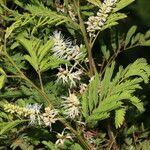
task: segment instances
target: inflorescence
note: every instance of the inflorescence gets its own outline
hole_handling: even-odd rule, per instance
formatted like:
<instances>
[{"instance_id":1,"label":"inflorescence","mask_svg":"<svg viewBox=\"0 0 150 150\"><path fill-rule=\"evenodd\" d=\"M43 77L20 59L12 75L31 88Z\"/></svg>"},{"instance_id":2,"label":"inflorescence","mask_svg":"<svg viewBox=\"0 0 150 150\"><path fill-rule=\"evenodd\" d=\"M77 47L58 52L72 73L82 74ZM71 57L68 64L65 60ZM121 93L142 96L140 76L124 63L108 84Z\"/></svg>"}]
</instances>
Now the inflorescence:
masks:
<instances>
[{"instance_id":1,"label":"inflorescence","mask_svg":"<svg viewBox=\"0 0 150 150\"><path fill-rule=\"evenodd\" d=\"M9 113L18 115L22 117L28 118L30 121L29 125L30 124L31 125L35 124L49 126L51 129L51 125L57 121L58 120L57 115L58 115L58 111L54 109L53 109L50 107L46 107L43 114L42 112L41 114L41 109L42 105L38 105L37 103L30 105L32 104L30 104L25 107L23 107L17 106L13 104L8 103L4 105L4 110Z\"/></svg>"},{"instance_id":2,"label":"inflorescence","mask_svg":"<svg viewBox=\"0 0 150 150\"><path fill-rule=\"evenodd\" d=\"M97 13L97 15L95 16L91 16L89 17L87 22L85 23L88 25L87 29L87 33L88 31L89 33L90 38L92 35L94 38L95 34L95 31L100 30L101 30L104 25L106 22L108 17L112 10L114 5L116 4L117 0L104 0L104 1L101 6L101 7Z\"/></svg>"}]
</instances>

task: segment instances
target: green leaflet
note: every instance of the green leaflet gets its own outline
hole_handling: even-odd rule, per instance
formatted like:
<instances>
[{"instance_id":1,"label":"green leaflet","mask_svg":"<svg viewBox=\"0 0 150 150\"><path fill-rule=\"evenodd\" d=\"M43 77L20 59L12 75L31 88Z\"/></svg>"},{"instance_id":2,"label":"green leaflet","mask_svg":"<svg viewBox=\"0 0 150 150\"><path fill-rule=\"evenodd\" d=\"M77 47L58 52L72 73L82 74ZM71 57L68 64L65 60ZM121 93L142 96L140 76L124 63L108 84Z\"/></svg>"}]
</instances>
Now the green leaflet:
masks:
<instances>
[{"instance_id":1,"label":"green leaflet","mask_svg":"<svg viewBox=\"0 0 150 150\"><path fill-rule=\"evenodd\" d=\"M90 113L93 109L94 108L95 108L98 102L98 94L100 82L99 80L99 76L97 73L94 78L94 80L93 78L89 85L88 96L89 101L88 99L89 107Z\"/></svg>"},{"instance_id":2,"label":"green leaflet","mask_svg":"<svg viewBox=\"0 0 150 150\"><path fill-rule=\"evenodd\" d=\"M115 124L116 128L122 127L121 126L123 123L125 119L125 117L126 109L122 108L115 111Z\"/></svg>"},{"instance_id":3,"label":"green leaflet","mask_svg":"<svg viewBox=\"0 0 150 150\"><path fill-rule=\"evenodd\" d=\"M44 59L40 64L40 68L41 72L47 71L47 70L56 68L61 64L69 64L69 61L64 59L58 58L53 56L49 56L49 58Z\"/></svg>"},{"instance_id":4,"label":"green leaflet","mask_svg":"<svg viewBox=\"0 0 150 150\"><path fill-rule=\"evenodd\" d=\"M99 121L106 119L110 117L110 113L104 112L106 113L99 113L93 114L88 117L86 121L88 122Z\"/></svg>"},{"instance_id":5,"label":"green leaflet","mask_svg":"<svg viewBox=\"0 0 150 150\"><path fill-rule=\"evenodd\" d=\"M118 21L127 17L125 14L121 13L114 13L110 14L110 15L107 19L106 23L105 24L102 28L101 30L103 31L104 30L113 26L117 25L118 24L117 20Z\"/></svg>"},{"instance_id":6,"label":"green leaflet","mask_svg":"<svg viewBox=\"0 0 150 150\"><path fill-rule=\"evenodd\" d=\"M9 119L9 117L6 113L2 112L0 112L0 118L3 118L7 120ZM3 124L2 125L3 127Z\"/></svg>"},{"instance_id":7,"label":"green leaflet","mask_svg":"<svg viewBox=\"0 0 150 150\"><path fill-rule=\"evenodd\" d=\"M71 150L83 150L83 148L78 144L76 143L71 146Z\"/></svg>"},{"instance_id":8,"label":"green leaflet","mask_svg":"<svg viewBox=\"0 0 150 150\"><path fill-rule=\"evenodd\" d=\"M110 56L110 51L108 50L106 45L102 45L101 48L101 52L102 52L105 59L108 60Z\"/></svg>"},{"instance_id":9,"label":"green leaflet","mask_svg":"<svg viewBox=\"0 0 150 150\"><path fill-rule=\"evenodd\" d=\"M150 46L150 31L148 30L145 34L139 33L135 34L137 28L136 26L132 26L129 30L126 37L125 42L125 50L128 49L133 48L139 46Z\"/></svg>"},{"instance_id":10,"label":"green leaflet","mask_svg":"<svg viewBox=\"0 0 150 150\"><path fill-rule=\"evenodd\" d=\"M100 88L101 93L100 91L101 99L102 99L107 95L109 86L111 85L109 84L111 80L113 74L114 66L115 68L115 63L112 63L111 67L110 68L106 68L105 74L102 81L101 82L101 89ZM104 90L101 90L102 88Z\"/></svg>"},{"instance_id":11,"label":"green leaflet","mask_svg":"<svg viewBox=\"0 0 150 150\"><path fill-rule=\"evenodd\" d=\"M98 102L99 85L100 85L99 75L97 73L90 82L89 87L88 85L88 90L85 91L82 96L82 101L83 99L82 104L82 109L84 116L88 116L88 112L90 114L95 107L97 106Z\"/></svg>"},{"instance_id":12,"label":"green leaflet","mask_svg":"<svg viewBox=\"0 0 150 150\"><path fill-rule=\"evenodd\" d=\"M24 58L31 64L33 68L37 71L39 70L38 67L38 62L28 55L25 55Z\"/></svg>"},{"instance_id":13,"label":"green leaflet","mask_svg":"<svg viewBox=\"0 0 150 150\"><path fill-rule=\"evenodd\" d=\"M0 69L0 89L2 89L5 83L6 79L6 75L3 69L1 67Z\"/></svg>"},{"instance_id":14,"label":"green leaflet","mask_svg":"<svg viewBox=\"0 0 150 150\"><path fill-rule=\"evenodd\" d=\"M6 29L5 39L6 39L10 36L13 31L21 25L21 20L17 20L19 21L14 22L11 26Z\"/></svg>"},{"instance_id":15,"label":"green leaflet","mask_svg":"<svg viewBox=\"0 0 150 150\"><path fill-rule=\"evenodd\" d=\"M36 55L36 46L37 46L39 41L37 40L29 40L23 37L24 36L20 36L16 38L18 39L17 40L21 45L25 46L24 47L30 55L31 56L27 55L24 56L27 61L31 64L36 71L38 70L38 59Z\"/></svg>"},{"instance_id":16,"label":"green leaflet","mask_svg":"<svg viewBox=\"0 0 150 150\"><path fill-rule=\"evenodd\" d=\"M149 39L150 37L150 30L148 30L145 35L145 37L144 35L145 39Z\"/></svg>"},{"instance_id":17,"label":"green leaflet","mask_svg":"<svg viewBox=\"0 0 150 150\"><path fill-rule=\"evenodd\" d=\"M129 43L131 38L136 31L137 30L137 26L132 26L127 33L127 35L125 41L125 48Z\"/></svg>"},{"instance_id":18,"label":"green leaflet","mask_svg":"<svg viewBox=\"0 0 150 150\"><path fill-rule=\"evenodd\" d=\"M96 6L101 7L101 2L98 0L86 0Z\"/></svg>"},{"instance_id":19,"label":"green leaflet","mask_svg":"<svg viewBox=\"0 0 150 150\"><path fill-rule=\"evenodd\" d=\"M0 78L0 89L2 89L4 85L6 79L6 75L1 75Z\"/></svg>"},{"instance_id":20,"label":"green leaflet","mask_svg":"<svg viewBox=\"0 0 150 150\"><path fill-rule=\"evenodd\" d=\"M136 0L120 0L116 5L115 9L114 7L114 12L116 12L126 7L131 4L131 3L135 1Z\"/></svg>"},{"instance_id":21,"label":"green leaflet","mask_svg":"<svg viewBox=\"0 0 150 150\"><path fill-rule=\"evenodd\" d=\"M138 59L132 64L128 65L124 71L124 77L127 78L133 76L138 76L142 78L145 83L148 83L149 81L149 77L150 73L149 66L146 61L145 59L141 58L139 59Z\"/></svg>"},{"instance_id":22,"label":"green leaflet","mask_svg":"<svg viewBox=\"0 0 150 150\"><path fill-rule=\"evenodd\" d=\"M44 21L40 22L39 26L41 26L47 24L54 25L52 24L59 25L64 23L68 23L68 22L72 24L75 27L79 28L78 24L77 23L72 21L73 20L69 19L71 18L64 15L58 14L57 12L53 11L47 7L45 6L43 5L45 4L40 3L39 4L31 5L28 4L26 7L26 11L27 9L34 17L38 16L36 17L41 17L45 19ZM38 26L35 27L38 28Z\"/></svg>"},{"instance_id":23,"label":"green leaflet","mask_svg":"<svg viewBox=\"0 0 150 150\"><path fill-rule=\"evenodd\" d=\"M37 54L39 57L39 61L40 63L49 52L49 50L53 47L54 41L52 40L47 41L44 45L41 46L37 53Z\"/></svg>"},{"instance_id":24,"label":"green leaflet","mask_svg":"<svg viewBox=\"0 0 150 150\"><path fill-rule=\"evenodd\" d=\"M132 104L141 112L145 111L144 110L144 105L143 104L140 100L140 99L135 96L133 96L129 99Z\"/></svg>"}]
</instances>

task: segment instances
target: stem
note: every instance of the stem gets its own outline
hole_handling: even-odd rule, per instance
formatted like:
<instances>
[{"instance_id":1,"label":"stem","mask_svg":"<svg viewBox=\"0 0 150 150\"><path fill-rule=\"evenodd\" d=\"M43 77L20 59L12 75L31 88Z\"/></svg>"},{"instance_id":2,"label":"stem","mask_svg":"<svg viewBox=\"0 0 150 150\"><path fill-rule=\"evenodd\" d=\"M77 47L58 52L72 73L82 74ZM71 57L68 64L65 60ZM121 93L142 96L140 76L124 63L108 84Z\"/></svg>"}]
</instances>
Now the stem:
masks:
<instances>
[{"instance_id":1,"label":"stem","mask_svg":"<svg viewBox=\"0 0 150 150\"><path fill-rule=\"evenodd\" d=\"M82 33L86 48L87 48L88 52L89 66L89 70L90 76L93 76L94 75L94 71L96 67L95 68L95 64L92 56L92 49L89 43L89 39L88 41L86 30L85 27L84 22L80 13L80 7L79 0L77 1L78 0L74 0L74 4L77 10L79 20L80 28L80 29Z\"/></svg>"},{"instance_id":2,"label":"stem","mask_svg":"<svg viewBox=\"0 0 150 150\"><path fill-rule=\"evenodd\" d=\"M110 143L107 150L115 149L119 149L119 148L116 142L116 136L115 138L114 133L111 126L111 121L109 118L107 128L108 134L110 141Z\"/></svg>"},{"instance_id":3,"label":"stem","mask_svg":"<svg viewBox=\"0 0 150 150\"><path fill-rule=\"evenodd\" d=\"M109 120L108 119L108 123L107 128L108 134L110 141L110 147L109 145L108 150L112 150L111 149L113 145L115 140L114 139L114 135L112 130L111 127Z\"/></svg>"},{"instance_id":4,"label":"stem","mask_svg":"<svg viewBox=\"0 0 150 150\"><path fill-rule=\"evenodd\" d=\"M91 150L91 146L89 144L86 139L77 132L76 133L76 129L75 131L71 126L71 128L69 127L70 125L63 120L60 120L64 125L68 127L68 129L78 137L77 139L78 139L80 143L85 149L86 150Z\"/></svg>"},{"instance_id":5,"label":"stem","mask_svg":"<svg viewBox=\"0 0 150 150\"><path fill-rule=\"evenodd\" d=\"M93 40L91 40L91 48L92 48L100 32L99 30Z\"/></svg>"},{"instance_id":6,"label":"stem","mask_svg":"<svg viewBox=\"0 0 150 150\"><path fill-rule=\"evenodd\" d=\"M38 73L40 83L41 89L44 93L43 80L42 82L41 72L40 71L36 72Z\"/></svg>"},{"instance_id":7,"label":"stem","mask_svg":"<svg viewBox=\"0 0 150 150\"><path fill-rule=\"evenodd\" d=\"M140 46L142 45L138 44L137 45L126 47L125 46L123 50L125 51L133 48L135 48Z\"/></svg>"},{"instance_id":8,"label":"stem","mask_svg":"<svg viewBox=\"0 0 150 150\"><path fill-rule=\"evenodd\" d=\"M7 78L20 78L20 76L14 75L6 75Z\"/></svg>"}]
</instances>

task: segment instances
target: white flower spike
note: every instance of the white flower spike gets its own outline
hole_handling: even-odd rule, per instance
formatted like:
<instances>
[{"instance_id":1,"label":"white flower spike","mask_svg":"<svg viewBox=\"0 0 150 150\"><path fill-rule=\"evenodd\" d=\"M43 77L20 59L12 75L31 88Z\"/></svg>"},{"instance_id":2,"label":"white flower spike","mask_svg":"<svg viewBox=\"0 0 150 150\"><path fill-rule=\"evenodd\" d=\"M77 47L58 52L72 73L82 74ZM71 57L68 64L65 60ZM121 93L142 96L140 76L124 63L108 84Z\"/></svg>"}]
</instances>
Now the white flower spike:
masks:
<instances>
[{"instance_id":1,"label":"white flower spike","mask_svg":"<svg viewBox=\"0 0 150 150\"><path fill-rule=\"evenodd\" d=\"M101 29L107 20L109 13L111 13L111 12L113 8L113 7L117 1L118 0L104 0L104 2L103 2L101 7L97 13L97 16L91 16L89 17L87 22L85 23L88 25L87 29L87 33L88 31L89 33L90 38L92 35L94 38L95 34L95 31L100 30L101 30Z\"/></svg>"}]
</instances>

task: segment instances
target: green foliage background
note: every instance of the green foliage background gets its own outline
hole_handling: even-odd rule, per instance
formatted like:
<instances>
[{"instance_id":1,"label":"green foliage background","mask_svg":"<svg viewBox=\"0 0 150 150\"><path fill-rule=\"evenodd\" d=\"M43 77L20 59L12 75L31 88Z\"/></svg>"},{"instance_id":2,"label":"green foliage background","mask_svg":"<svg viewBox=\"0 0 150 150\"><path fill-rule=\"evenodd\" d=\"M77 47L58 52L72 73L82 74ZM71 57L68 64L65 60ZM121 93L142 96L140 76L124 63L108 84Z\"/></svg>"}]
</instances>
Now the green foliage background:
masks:
<instances>
[{"instance_id":1,"label":"green foliage background","mask_svg":"<svg viewBox=\"0 0 150 150\"><path fill-rule=\"evenodd\" d=\"M150 50L149 43L142 42L139 47L132 48L126 51L119 51L117 57L115 58L116 62L116 67L122 65L125 69L120 68L121 71L115 70L113 62L110 66L108 66L104 72L104 76L100 81L96 76L93 81L89 84L88 89L82 96L83 102L82 108L84 117L87 122L87 130L99 132L94 142L103 149L109 148L109 145L111 140L119 145L121 149L129 149L134 150L139 149L146 150L150 149L150 120L149 122L150 108L150 84L145 85L142 81L148 82L147 75L149 74L148 67L144 59L139 59L136 64L137 58L145 58L150 65ZM57 149L53 144L57 138L53 133L49 134L49 129L44 129L38 126L36 128L27 126L26 120L16 120L10 115L7 116L5 113L1 113L1 116L5 121L9 121L10 125L5 122L0 124L0 127L4 129L0 131L1 139L0 144L0 149L5 148L4 144L12 149L29 149L33 150L35 147L40 150L40 148L53 150ZM28 70L26 75L39 86L36 72L40 71L45 73L43 81L45 85L45 90L52 103L56 106L61 102L60 93L67 95L67 91L54 83L55 79L53 76L49 78L49 76L56 72L55 68L56 68L61 64L69 63L62 59L51 58L46 60L47 65L44 69L31 63L35 71L27 65L22 63L23 56L28 50L28 55L24 58L30 63L37 54L33 54L30 49L28 49L28 45L37 39L31 41L19 36L15 39L23 46L18 49L26 48L27 51L22 53L16 53L15 48L19 46L15 42L10 49L15 51L10 53L20 69ZM128 18L123 20L118 26L105 31L102 33L103 41L97 40L101 38L101 34L94 44L95 51L93 53L96 63L102 63L99 56L97 56L97 52L99 52L99 45L104 45L103 49L106 45L109 49L109 44L112 42L111 37L115 32L115 35L121 35L124 41L126 34L131 26L136 25L137 29L133 34L135 35L140 32L144 34L150 27L150 0L137 0L132 4L121 11L128 15ZM122 95L110 95L115 99L124 97L129 100L132 96L131 103L134 105L142 112L144 103L145 110L143 114L129 107L125 102L123 109L115 109L115 107L107 107L107 111L103 115L103 110L97 108L98 102L97 91L95 90L92 94L89 92L100 87L96 84L101 82L102 85L106 85L103 87L104 95L98 100L102 101L107 99L107 94L111 91L107 85L110 83L115 87L121 88L121 83L116 83L117 81L122 79L121 73L122 69L125 73L127 69L128 76L124 73L125 82L123 82L124 86L129 86L128 90L132 90L132 86L135 86L134 91L136 96L132 97L133 91L131 93ZM7 99L14 102L20 106L25 106L26 102L30 103L43 101L43 99L36 90L34 90L29 86L25 86L25 83L12 79L10 87L14 87L10 91L1 89L0 98L3 99ZM45 24L50 24L54 21L61 30L61 24L70 20L66 17L58 16L55 14L50 17L50 22L45 22ZM43 30L36 35L38 24L32 34L43 39L42 47L48 40L48 35L53 31L40 29ZM133 63L134 61L137 67L136 72L136 76L141 70L141 75L133 80L132 81L136 83L130 83L130 79L132 79L132 71L130 77L130 71L128 70L129 64ZM82 150L81 146L77 144L77 140L74 142L68 142L62 149L68 150L67 149ZM5 63L1 62L1 67L5 68L9 72L17 72L8 62ZM67 26L63 26L63 30L69 27L69 36L73 38L78 37L72 29L72 25L71 23ZM0 36L3 36L3 32L4 26L2 26L4 20L0 20L1 27L0 28ZM53 0L41 0L47 6L53 3ZM86 103L86 99L94 97L96 101L92 103ZM116 111L110 115L114 116L106 121L102 119L108 118L112 110ZM54 128L62 130L62 126L59 122ZM117 136L106 134L106 130L110 130ZM15 2L21 6L18 12L22 12L22 4L17 0ZM8 0L10 7L15 8L15 6L11 0ZM17 129L15 126L20 124L25 124L25 130L19 125ZM33 11L29 6L28 10L35 14L38 9ZM107 58L110 53L100 52ZM125 117L126 108L130 110L126 115L128 117ZM114 103L110 106L115 105L122 106L122 104ZM118 146L114 144L113 149L119 149ZM78 30L78 26L73 26L73 29ZM115 117L115 124L110 124ZM28 37L28 33L24 33L24 37ZM7 133L11 129L12 136ZM50 68L54 69L53 72L47 70ZM126 118L126 124L125 122L121 128L122 123ZM97 112L102 115L97 117ZM26 4L27 0L23 0L24 4ZM9 44L14 43L11 39ZM57 17L61 17L58 22ZM34 23L30 25L34 28ZM52 43L48 43L50 48ZM47 84L47 79L51 80ZM31 135L30 131L31 131L35 134ZM26 40L27 45L23 44ZM119 128L117 131L114 127ZM35 16L35 24L37 23ZM127 46L131 46L129 42ZM142 76L144 80L140 80ZM19 85L20 89L16 89ZM140 90L141 86L144 90ZM32 2L36 2L33 0L29 1ZM97 121L102 120L101 123ZM102 148L104 144L106 147ZM44 37L42 34L44 31ZM147 44L149 46L143 46ZM40 51L40 47L37 51ZM118 77L116 74L118 71ZM45 102L44 105L48 105ZM21 31L20 29L17 34ZM86 110L88 108L89 112ZM135 26L132 29L136 28ZM112 137L112 139L108 138Z\"/></svg>"}]
</instances>

